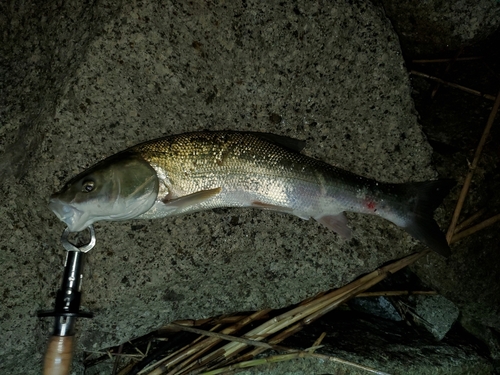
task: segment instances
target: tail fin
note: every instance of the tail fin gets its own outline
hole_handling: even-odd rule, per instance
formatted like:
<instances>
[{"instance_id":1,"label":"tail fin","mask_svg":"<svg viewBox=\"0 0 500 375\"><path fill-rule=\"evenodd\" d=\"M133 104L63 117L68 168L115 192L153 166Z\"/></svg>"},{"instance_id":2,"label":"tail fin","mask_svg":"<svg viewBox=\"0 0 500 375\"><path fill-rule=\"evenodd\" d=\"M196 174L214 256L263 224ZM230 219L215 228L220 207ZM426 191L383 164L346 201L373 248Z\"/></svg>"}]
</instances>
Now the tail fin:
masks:
<instances>
[{"instance_id":1,"label":"tail fin","mask_svg":"<svg viewBox=\"0 0 500 375\"><path fill-rule=\"evenodd\" d=\"M442 202L444 198L455 185L457 183L450 179L443 179L431 181L403 184L399 185L405 190L405 197L409 205L408 208L410 212L406 215L407 224L404 228L411 236L420 241L439 254L445 257L449 256L451 252L445 236L433 218L433 214L435 210Z\"/></svg>"}]
</instances>

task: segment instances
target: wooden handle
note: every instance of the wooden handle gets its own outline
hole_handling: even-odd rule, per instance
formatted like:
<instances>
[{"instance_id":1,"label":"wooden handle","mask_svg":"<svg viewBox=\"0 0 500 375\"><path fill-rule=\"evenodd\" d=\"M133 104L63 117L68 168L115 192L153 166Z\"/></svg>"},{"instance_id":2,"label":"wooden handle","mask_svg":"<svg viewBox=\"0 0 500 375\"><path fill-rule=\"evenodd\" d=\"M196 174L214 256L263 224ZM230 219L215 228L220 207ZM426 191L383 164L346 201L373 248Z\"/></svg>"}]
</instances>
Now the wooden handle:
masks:
<instances>
[{"instance_id":1,"label":"wooden handle","mask_svg":"<svg viewBox=\"0 0 500 375\"><path fill-rule=\"evenodd\" d=\"M67 375L70 373L73 351L73 342L74 336L52 336L49 341L47 350L45 355L43 375Z\"/></svg>"}]
</instances>

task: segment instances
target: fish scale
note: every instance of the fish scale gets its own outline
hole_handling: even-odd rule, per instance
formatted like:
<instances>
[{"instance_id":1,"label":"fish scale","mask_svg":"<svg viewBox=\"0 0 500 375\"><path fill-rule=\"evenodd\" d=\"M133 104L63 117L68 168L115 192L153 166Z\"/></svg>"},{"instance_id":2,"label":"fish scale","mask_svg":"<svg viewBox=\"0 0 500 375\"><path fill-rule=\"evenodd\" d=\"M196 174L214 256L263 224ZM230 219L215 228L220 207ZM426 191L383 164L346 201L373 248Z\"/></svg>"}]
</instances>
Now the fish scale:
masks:
<instances>
[{"instance_id":1,"label":"fish scale","mask_svg":"<svg viewBox=\"0 0 500 375\"><path fill-rule=\"evenodd\" d=\"M323 192L334 189L335 179L337 184L347 177L342 176L343 171L320 161L292 151L262 139L257 135L245 133L207 133L184 134L148 142L140 145L132 149L152 165L159 175L167 176L160 182L166 186L164 197L159 193L158 200L163 202L200 191L222 187L222 192L211 199L196 206L186 208L182 213L193 212L203 209L219 207L232 207L253 206L255 201L263 209L266 204L279 211L281 207L284 212L296 211L302 217L310 216L309 211L317 211L319 199ZM339 188L347 191L352 185L345 184ZM322 176L335 177L331 182Z\"/></svg>"},{"instance_id":2,"label":"fish scale","mask_svg":"<svg viewBox=\"0 0 500 375\"><path fill-rule=\"evenodd\" d=\"M71 228L80 230L90 223L101 220L123 220L133 218L154 219L221 207L253 207L292 214L305 219L312 218L346 238L351 236L344 210L381 216L397 225L442 255L448 255L450 251L443 234L433 219L433 212L454 184L450 179L401 184L384 183L357 175L300 153L304 143L287 137L264 133L225 131L210 132L206 131L174 135L138 144L97 164L74 178L58 193L51 197L51 209Z\"/></svg>"}]
</instances>

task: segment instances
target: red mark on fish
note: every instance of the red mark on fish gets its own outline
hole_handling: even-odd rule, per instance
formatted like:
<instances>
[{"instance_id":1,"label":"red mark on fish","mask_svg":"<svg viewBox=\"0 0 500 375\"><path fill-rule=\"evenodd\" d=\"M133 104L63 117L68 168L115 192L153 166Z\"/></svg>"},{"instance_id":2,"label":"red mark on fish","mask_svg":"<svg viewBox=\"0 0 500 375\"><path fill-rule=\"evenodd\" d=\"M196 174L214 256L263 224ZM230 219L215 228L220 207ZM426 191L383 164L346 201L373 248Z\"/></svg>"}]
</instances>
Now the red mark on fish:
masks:
<instances>
[{"instance_id":1,"label":"red mark on fish","mask_svg":"<svg viewBox=\"0 0 500 375\"><path fill-rule=\"evenodd\" d=\"M370 211L371 211L375 212L376 210L376 203L374 201L368 200L366 201L365 202L365 207Z\"/></svg>"}]
</instances>

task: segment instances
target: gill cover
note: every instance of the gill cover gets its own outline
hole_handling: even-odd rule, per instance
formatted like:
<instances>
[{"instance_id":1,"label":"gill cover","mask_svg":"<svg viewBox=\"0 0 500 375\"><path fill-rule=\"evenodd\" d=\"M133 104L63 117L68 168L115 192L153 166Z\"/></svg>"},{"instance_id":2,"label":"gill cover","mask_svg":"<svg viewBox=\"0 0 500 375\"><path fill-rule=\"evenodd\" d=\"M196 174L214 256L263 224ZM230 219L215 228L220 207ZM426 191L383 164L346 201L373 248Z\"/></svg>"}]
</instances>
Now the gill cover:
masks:
<instances>
[{"instance_id":1,"label":"gill cover","mask_svg":"<svg viewBox=\"0 0 500 375\"><path fill-rule=\"evenodd\" d=\"M80 231L97 221L108 220L125 220L134 218L149 210L154 203L158 195L159 183L157 175L151 165L138 155L127 152L123 152L105 159L81 173L68 182L59 192L52 195L50 199L49 207L61 221L67 224L70 231L75 232Z\"/></svg>"}]
</instances>

